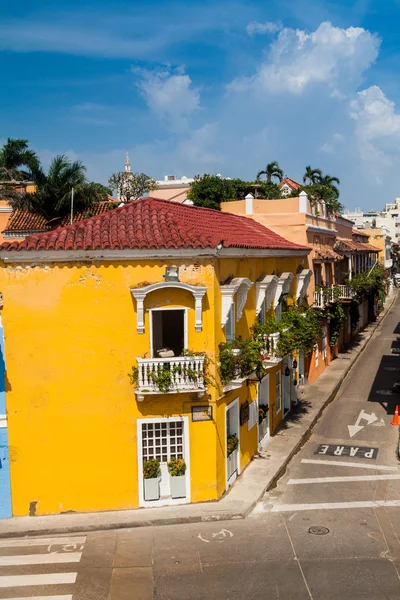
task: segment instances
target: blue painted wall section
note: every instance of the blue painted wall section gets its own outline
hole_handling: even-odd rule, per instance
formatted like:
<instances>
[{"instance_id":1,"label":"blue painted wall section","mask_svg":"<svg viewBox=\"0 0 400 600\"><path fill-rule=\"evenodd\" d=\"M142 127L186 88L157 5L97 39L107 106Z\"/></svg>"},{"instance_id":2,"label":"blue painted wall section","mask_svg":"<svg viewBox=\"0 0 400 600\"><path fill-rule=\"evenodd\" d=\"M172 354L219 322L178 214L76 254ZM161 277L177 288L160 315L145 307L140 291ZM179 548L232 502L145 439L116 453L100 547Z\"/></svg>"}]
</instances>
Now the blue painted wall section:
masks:
<instances>
[{"instance_id":1,"label":"blue painted wall section","mask_svg":"<svg viewBox=\"0 0 400 600\"><path fill-rule=\"evenodd\" d=\"M4 332L0 316L0 519L12 517L11 503L10 470L8 444L8 432L4 418L6 413L5 398L5 372L4 349Z\"/></svg>"}]
</instances>

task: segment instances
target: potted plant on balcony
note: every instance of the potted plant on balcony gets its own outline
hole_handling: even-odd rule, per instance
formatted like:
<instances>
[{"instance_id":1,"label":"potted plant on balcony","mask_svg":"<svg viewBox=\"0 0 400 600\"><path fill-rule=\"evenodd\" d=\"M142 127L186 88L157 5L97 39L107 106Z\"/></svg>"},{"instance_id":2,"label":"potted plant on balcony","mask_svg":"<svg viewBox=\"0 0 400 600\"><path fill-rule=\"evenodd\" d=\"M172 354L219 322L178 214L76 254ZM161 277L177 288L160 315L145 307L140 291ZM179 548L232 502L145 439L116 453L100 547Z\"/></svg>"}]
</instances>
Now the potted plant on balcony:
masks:
<instances>
[{"instance_id":1,"label":"potted plant on balcony","mask_svg":"<svg viewBox=\"0 0 400 600\"><path fill-rule=\"evenodd\" d=\"M143 462L144 490L144 499L147 501L155 500L159 500L160 496L160 490L159 486L160 480L160 463L157 459L151 458Z\"/></svg>"},{"instance_id":2,"label":"potted plant on balcony","mask_svg":"<svg viewBox=\"0 0 400 600\"><path fill-rule=\"evenodd\" d=\"M186 470L186 464L183 458L172 457L168 464L168 468L170 476L171 496L173 499L178 498L182 498L186 497L186 478L185 474Z\"/></svg>"}]
</instances>

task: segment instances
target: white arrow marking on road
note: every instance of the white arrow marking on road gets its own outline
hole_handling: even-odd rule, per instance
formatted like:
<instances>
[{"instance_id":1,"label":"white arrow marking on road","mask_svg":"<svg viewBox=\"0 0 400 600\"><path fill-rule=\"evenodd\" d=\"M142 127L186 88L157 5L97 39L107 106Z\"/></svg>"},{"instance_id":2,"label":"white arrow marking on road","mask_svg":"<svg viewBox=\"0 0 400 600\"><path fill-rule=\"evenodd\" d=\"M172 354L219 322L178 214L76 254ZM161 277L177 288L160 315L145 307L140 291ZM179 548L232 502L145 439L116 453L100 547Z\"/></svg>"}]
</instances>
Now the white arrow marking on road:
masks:
<instances>
[{"instance_id":1,"label":"white arrow marking on road","mask_svg":"<svg viewBox=\"0 0 400 600\"><path fill-rule=\"evenodd\" d=\"M360 425L361 420L364 420L368 421L368 425L370 425L379 419L377 417L374 413L369 414L367 413L363 410L361 410L355 424L354 425L350 425L348 426L349 434L350 439L365 427Z\"/></svg>"},{"instance_id":2,"label":"white arrow marking on road","mask_svg":"<svg viewBox=\"0 0 400 600\"><path fill-rule=\"evenodd\" d=\"M372 426L386 426L385 421L384 423L383 417L380 421L376 422L373 423Z\"/></svg>"}]
</instances>

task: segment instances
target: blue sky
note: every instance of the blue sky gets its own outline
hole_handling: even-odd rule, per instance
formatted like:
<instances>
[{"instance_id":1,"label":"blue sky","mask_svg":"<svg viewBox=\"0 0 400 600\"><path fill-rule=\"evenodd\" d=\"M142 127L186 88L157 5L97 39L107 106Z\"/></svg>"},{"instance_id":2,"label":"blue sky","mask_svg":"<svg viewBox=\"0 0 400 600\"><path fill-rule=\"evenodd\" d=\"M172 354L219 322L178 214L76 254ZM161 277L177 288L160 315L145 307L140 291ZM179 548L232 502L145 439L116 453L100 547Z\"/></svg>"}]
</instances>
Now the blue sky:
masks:
<instances>
[{"instance_id":1,"label":"blue sky","mask_svg":"<svg viewBox=\"0 0 400 600\"><path fill-rule=\"evenodd\" d=\"M287 175L300 180L308 163L342 179L341 200L347 208L377 209L400 194L400 51L397 32L400 21L400 0L367 0L324 2L319 0L228 1L224 0L179 2L152 0L137 2L74 0L59 6L51 0L24 1L0 5L0 54L2 81L0 100L0 141L10 137L28 138L46 165L54 154L62 153L83 160L92 179L105 182L110 174L123 167L125 151L129 150L133 169L161 179L166 173L190 176L207 172L233 177L251 178L270 161L277 159Z\"/></svg>"}]
</instances>

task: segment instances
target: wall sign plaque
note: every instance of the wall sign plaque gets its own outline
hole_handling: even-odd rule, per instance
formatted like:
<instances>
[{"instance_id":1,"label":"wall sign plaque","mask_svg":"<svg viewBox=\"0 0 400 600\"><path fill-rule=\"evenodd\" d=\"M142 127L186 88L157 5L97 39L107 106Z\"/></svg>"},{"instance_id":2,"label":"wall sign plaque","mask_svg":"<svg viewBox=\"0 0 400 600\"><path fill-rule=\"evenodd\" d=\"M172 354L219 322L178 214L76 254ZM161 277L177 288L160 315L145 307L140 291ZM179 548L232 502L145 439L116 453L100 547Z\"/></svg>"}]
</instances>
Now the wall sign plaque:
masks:
<instances>
[{"instance_id":1,"label":"wall sign plaque","mask_svg":"<svg viewBox=\"0 0 400 600\"><path fill-rule=\"evenodd\" d=\"M243 403L240 407L240 425L243 426L244 424L245 423L249 421L249 404L247 400L245 403Z\"/></svg>"},{"instance_id":2,"label":"wall sign plaque","mask_svg":"<svg viewBox=\"0 0 400 600\"><path fill-rule=\"evenodd\" d=\"M212 420L213 416L213 413L212 406L206 405L202 406L192 406L191 408L192 418L192 422L203 421L207 421Z\"/></svg>"}]
</instances>

